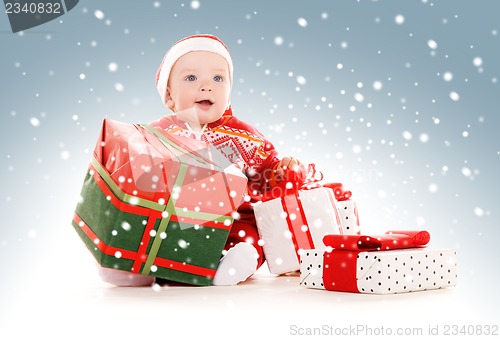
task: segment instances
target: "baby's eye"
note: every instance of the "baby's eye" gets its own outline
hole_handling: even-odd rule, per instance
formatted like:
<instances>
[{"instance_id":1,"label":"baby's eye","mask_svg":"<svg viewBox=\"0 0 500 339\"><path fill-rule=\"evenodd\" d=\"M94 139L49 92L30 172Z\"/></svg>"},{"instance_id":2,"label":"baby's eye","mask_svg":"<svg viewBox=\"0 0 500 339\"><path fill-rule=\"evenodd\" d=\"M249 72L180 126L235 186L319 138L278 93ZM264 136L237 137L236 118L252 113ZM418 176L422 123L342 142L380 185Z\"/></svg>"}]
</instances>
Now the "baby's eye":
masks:
<instances>
[{"instance_id":1,"label":"baby's eye","mask_svg":"<svg viewBox=\"0 0 500 339\"><path fill-rule=\"evenodd\" d=\"M220 76L214 76L214 81L218 82L222 82L223 80L224 79Z\"/></svg>"},{"instance_id":2,"label":"baby's eye","mask_svg":"<svg viewBox=\"0 0 500 339\"><path fill-rule=\"evenodd\" d=\"M195 81L197 79L196 76L192 75L190 75L186 77L186 80L191 81Z\"/></svg>"}]
</instances>

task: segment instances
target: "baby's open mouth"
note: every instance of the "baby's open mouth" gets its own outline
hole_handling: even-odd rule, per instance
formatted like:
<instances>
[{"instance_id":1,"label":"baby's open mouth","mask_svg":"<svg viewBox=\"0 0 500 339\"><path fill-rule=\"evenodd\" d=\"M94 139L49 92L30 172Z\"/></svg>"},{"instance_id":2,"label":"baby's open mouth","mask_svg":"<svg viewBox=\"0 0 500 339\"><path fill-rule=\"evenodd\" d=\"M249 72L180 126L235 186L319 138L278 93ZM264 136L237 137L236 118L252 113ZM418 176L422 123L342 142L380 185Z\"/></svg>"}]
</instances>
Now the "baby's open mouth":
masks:
<instances>
[{"instance_id":1,"label":"baby's open mouth","mask_svg":"<svg viewBox=\"0 0 500 339\"><path fill-rule=\"evenodd\" d=\"M196 102L197 105L204 109L209 109L213 104L214 103L210 100L206 99L207 100L201 100Z\"/></svg>"},{"instance_id":2,"label":"baby's open mouth","mask_svg":"<svg viewBox=\"0 0 500 339\"><path fill-rule=\"evenodd\" d=\"M212 105L213 103L213 102L207 99L208 100L203 100L195 102L198 104L205 105Z\"/></svg>"}]
</instances>

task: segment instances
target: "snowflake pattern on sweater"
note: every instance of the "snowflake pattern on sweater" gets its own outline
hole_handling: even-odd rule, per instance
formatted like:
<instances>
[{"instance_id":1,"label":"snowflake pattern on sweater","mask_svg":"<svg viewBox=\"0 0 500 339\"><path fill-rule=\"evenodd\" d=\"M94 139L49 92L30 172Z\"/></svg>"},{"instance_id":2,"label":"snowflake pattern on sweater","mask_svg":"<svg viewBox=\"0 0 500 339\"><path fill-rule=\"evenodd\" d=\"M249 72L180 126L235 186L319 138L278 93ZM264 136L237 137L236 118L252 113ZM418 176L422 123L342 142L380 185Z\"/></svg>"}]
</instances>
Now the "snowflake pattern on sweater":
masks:
<instances>
[{"instance_id":1,"label":"snowflake pattern on sweater","mask_svg":"<svg viewBox=\"0 0 500 339\"><path fill-rule=\"evenodd\" d=\"M174 114L163 117L156 121L151 123L154 128L160 128L166 132L189 138L198 139L210 143L218 150L232 163L241 168L249 180L249 192L253 196L263 193L269 189L273 170L279 162L278 155L272 143L267 139L254 127L240 120L233 115L231 109L228 109L220 119L205 126L202 132L198 133L194 131L183 121L177 118Z\"/></svg>"}]
</instances>

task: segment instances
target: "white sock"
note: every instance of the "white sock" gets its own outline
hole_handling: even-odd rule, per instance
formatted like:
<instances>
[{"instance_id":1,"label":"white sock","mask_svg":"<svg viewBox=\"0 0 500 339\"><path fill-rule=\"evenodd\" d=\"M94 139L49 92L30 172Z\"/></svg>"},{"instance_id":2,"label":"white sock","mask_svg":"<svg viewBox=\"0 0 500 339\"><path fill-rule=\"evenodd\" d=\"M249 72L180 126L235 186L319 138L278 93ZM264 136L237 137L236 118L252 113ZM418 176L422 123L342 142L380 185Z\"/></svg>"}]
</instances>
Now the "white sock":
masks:
<instances>
[{"instance_id":1,"label":"white sock","mask_svg":"<svg viewBox=\"0 0 500 339\"><path fill-rule=\"evenodd\" d=\"M213 281L213 285L235 285L249 278L257 270L257 263L258 253L254 246L245 242L241 242L230 248L220 262Z\"/></svg>"},{"instance_id":2,"label":"white sock","mask_svg":"<svg viewBox=\"0 0 500 339\"><path fill-rule=\"evenodd\" d=\"M128 272L109 268L103 267L98 265L98 272L102 280L115 286L128 287L151 286L155 281L155 277Z\"/></svg>"}]
</instances>

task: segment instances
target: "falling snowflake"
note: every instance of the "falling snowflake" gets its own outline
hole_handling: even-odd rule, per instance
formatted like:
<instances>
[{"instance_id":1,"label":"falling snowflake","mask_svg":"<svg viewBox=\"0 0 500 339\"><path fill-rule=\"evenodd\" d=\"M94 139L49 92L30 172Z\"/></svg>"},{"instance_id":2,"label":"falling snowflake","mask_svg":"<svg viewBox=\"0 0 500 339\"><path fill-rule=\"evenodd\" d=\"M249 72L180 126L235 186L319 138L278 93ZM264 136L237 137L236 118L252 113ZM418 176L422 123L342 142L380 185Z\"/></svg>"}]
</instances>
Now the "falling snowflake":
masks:
<instances>
[{"instance_id":1,"label":"falling snowflake","mask_svg":"<svg viewBox=\"0 0 500 339\"><path fill-rule=\"evenodd\" d=\"M112 62L108 64L108 70L111 72L116 72L118 68L118 67L117 63L113 62Z\"/></svg>"},{"instance_id":2,"label":"falling snowflake","mask_svg":"<svg viewBox=\"0 0 500 339\"><path fill-rule=\"evenodd\" d=\"M183 249L186 249L188 247L188 243L184 240L183 239L179 239L178 242L179 247Z\"/></svg>"},{"instance_id":3,"label":"falling snowflake","mask_svg":"<svg viewBox=\"0 0 500 339\"><path fill-rule=\"evenodd\" d=\"M104 14L101 10L96 10L94 13L95 17L100 20L104 19L105 15Z\"/></svg>"},{"instance_id":4,"label":"falling snowflake","mask_svg":"<svg viewBox=\"0 0 500 339\"><path fill-rule=\"evenodd\" d=\"M299 26L303 27L307 27L308 23L306 19L302 17L300 18L298 18L297 22L299 25Z\"/></svg>"},{"instance_id":5,"label":"falling snowflake","mask_svg":"<svg viewBox=\"0 0 500 339\"><path fill-rule=\"evenodd\" d=\"M404 139L409 141L410 140L412 139L412 135L411 132L407 131L404 131L403 133L403 137Z\"/></svg>"},{"instance_id":6,"label":"falling snowflake","mask_svg":"<svg viewBox=\"0 0 500 339\"><path fill-rule=\"evenodd\" d=\"M445 72L443 75L443 79L448 82L452 80L453 78L453 74L450 72Z\"/></svg>"},{"instance_id":7,"label":"falling snowflake","mask_svg":"<svg viewBox=\"0 0 500 339\"><path fill-rule=\"evenodd\" d=\"M463 175L467 177L471 177L472 173L472 171L467 167L463 167L461 171Z\"/></svg>"},{"instance_id":8,"label":"falling snowflake","mask_svg":"<svg viewBox=\"0 0 500 339\"><path fill-rule=\"evenodd\" d=\"M437 49L438 45L436 41L431 39L432 40L428 40L427 44L429 48L433 49L433 50Z\"/></svg>"},{"instance_id":9,"label":"falling snowflake","mask_svg":"<svg viewBox=\"0 0 500 339\"><path fill-rule=\"evenodd\" d=\"M307 81L306 81L305 77L304 77L300 75L298 77L297 75L296 81L301 85L305 85Z\"/></svg>"},{"instance_id":10,"label":"falling snowflake","mask_svg":"<svg viewBox=\"0 0 500 339\"><path fill-rule=\"evenodd\" d=\"M460 96L457 92L453 91L451 93L450 91L449 97L450 95L450 99L452 99L454 101L459 101L460 97Z\"/></svg>"},{"instance_id":11,"label":"falling snowflake","mask_svg":"<svg viewBox=\"0 0 500 339\"><path fill-rule=\"evenodd\" d=\"M403 15L399 14L397 16L396 14L394 21L395 19L396 24L401 25L405 22L405 17Z\"/></svg>"},{"instance_id":12,"label":"falling snowflake","mask_svg":"<svg viewBox=\"0 0 500 339\"><path fill-rule=\"evenodd\" d=\"M485 216L484 215L484 211L483 209L479 207L475 207L474 210L474 214L479 217Z\"/></svg>"},{"instance_id":13,"label":"falling snowflake","mask_svg":"<svg viewBox=\"0 0 500 339\"><path fill-rule=\"evenodd\" d=\"M128 222L124 221L121 223L121 227L126 231L127 231L131 230L131 226Z\"/></svg>"},{"instance_id":14,"label":"falling snowflake","mask_svg":"<svg viewBox=\"0 0 500 339\"><path fill-rule=\"evenodd\" d=\"M280 46L282 45L284 41L283 37L279 36L276 36L274 39L274 41L275 45Z\"/></svg>"},{"instance_id":15,"label":"falling snowflake","mask_svg":"<svg viewBox=\"0 0 500 339\"><path fill-rule=\"evenodd\" d=\"M32 126L36 127L40 126L40 120L38 118L34 117L32 117L31 119L30 117L30 122Z\"/></svg>"},{"instance_id":16,"label":"falling snowflake","mask_svg":"<svg viewBox=\"0 0 500 339\"><path fill-rule=\"evenodd\" d=\"M380 81L375 81L373 84L373 89L377 91L381 90L383 86L382 82Z\"/></svg>"},{"instance_id":17,"label":"falling snowflake","mask_svg":"<svg viewBox=\"0 0 500 339\"><path fill-rule=\"evenodd\" d=\"M124 90L124 88L123 84L119 83L115 83L115 87L114 85L116 91L121 92L125 91Z\"/></svg>"},{"instance_id":18,"label":"falling snowflake","mask_svg":"<svg viewBox=\"0 0 500 339\"><path fill-rule=\"evenodd\" d=\"M431 183L428 187L429 192L432 193L436 193L438 189L438 188L437 184L433 183Z\"/></svg>"},{"instance_id":19,"label":"falling snowflake","mask_svg":"<svg viewBox=\"0 0 500 339\"><path fill-rule=\"evenodd\" d=\"M422 133L419 137L420 142L425 143L427 143L429 140L429 135L425 133Z\"/></svg>"},{"instance_id":20,"label":"falling snowflake","mask_svg":"<svg viewBox=\"0 0 500 339\"><path fill-rule=\"evenodd\" d=\"M192 1L191 2L191 8L195 10L199 9L200 7L200 2L196 0Z\"/></svg>"},{"instance_id":21,"label":"falling snowflake","mask_svg":"<svg viewBox=\"0 0 500 339\"><path fill-rule=\"evenodd\" d=\"M354 96L355 100L361 103L362 102L364 101L364 97L361 93L357 92L359 93L355 93Z\"/></svg>"},{"instance_id":22,"label":"falling snowflake","mask_svg":"<svg viewBox=\"0 0 500 339\"><path fill-rule=\"evenodd\" d=\"M65 160L69 159L70 155L71 154L67 151L62 151L60 155L61 157L61 159Z\"/></svg>"}]
</instances>

